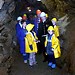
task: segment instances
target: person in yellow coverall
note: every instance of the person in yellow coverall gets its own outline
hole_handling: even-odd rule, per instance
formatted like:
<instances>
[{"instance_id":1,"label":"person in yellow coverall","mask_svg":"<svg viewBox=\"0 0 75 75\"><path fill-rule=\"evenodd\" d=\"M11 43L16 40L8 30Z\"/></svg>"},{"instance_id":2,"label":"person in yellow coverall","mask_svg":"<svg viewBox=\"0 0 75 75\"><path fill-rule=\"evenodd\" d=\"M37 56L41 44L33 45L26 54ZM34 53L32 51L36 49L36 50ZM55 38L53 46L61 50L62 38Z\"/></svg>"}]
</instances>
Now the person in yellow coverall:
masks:
<instances>
[{"instance_id":1,"label":"person in yellow coverall","mask_svg":"<svg viewBox=\"0 0 75 75\"><path fill-rule=\"evenodd\" d=\"M59 28L56 24L57 20L56 18L52 18L52 20L51 20L54 27L54 32L56 37L59 37Z\"/></svg>"},{"instance_id":2,"label":"person in yellow coverall","mask_svg":"<svg viewBox=\"0 0 75 75\"><path fill-rule=\"evenodd\" d=\"M28 24L26 27L26 28L28 32L26 35L25 40L26 49L26 53L29 53L29 65L32 67L35 63L36 65L36 61L35 54L36 54L38 50L37 49L37 44L36 44L38 41L38 37L37 39L36 34L33 30L34 25L32 24Z\"/></svg>"},{"instance_id":3,"label":"person in yellow coverall","mask_svg":"<svg viewBox=\"0 0 75 75\"><path fill-rule=\"evenodd\" d=\"M48 29L48 34L46 35L45 46L46 50L46 54L48 57L48 66L52 68L56 68L56 62L55 58L59 58L61 54L59 41L57 37L55 36L54 32L54 28L51 26L49 26Z\"/></svg>"}]
</instances>

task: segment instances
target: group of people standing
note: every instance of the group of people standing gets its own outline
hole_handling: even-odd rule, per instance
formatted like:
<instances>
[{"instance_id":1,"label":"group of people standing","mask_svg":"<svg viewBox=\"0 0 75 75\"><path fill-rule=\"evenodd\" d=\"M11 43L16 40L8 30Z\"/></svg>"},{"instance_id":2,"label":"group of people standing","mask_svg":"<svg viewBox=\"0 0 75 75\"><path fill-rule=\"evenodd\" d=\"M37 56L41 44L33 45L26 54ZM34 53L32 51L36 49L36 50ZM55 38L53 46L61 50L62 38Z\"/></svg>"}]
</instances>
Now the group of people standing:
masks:
<instances>
[{"instance_id":1,"label":"group of people standing","mask_svg":"<svg viewBox=\"0 0 75 75\"><path fill-rule=\"evenodd\" d=\"M29 65L32 66L38 63L36 61L36 56L35 56L37 52L39 53L43 53L44 59L44 61L42 62L48 61L48 66L52 68L56 68L56 58L59 58L61 54L60 47L60 43L58 37L59 39L59 29L57 25L56 24L57 20L56 18L52 18L50 21L48 18L48 14L44 13L46 12L40 12L42 11L38 9L36 12L36 16L32 18L30 19L32 20L27 19L27 15L25 13L22 17L18 17L17 19L16 30L16 34L18 42L20 46L20 52L23 56L24 60L24 64L25 62L26 64L29 59Z\"/></svg>"}]
</instances>

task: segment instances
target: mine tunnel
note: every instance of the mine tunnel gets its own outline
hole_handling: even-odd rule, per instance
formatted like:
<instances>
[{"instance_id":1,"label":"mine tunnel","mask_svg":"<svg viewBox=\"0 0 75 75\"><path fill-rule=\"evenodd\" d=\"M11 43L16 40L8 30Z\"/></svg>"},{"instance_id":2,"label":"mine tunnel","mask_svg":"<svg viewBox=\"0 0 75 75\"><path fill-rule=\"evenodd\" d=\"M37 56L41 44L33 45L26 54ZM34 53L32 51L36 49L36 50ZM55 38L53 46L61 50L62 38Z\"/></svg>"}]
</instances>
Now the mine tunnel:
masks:
<instances>
[{"instance_id":1,"label":"mine tunnel","mask_svg":"<svg viewBox=\"0 0 75 75\"><path fill-rule=\"evenodd\" d=\"M75 1L73 0L0 0L0 75L75 75L75 52L74 48L75 42L75 16ZM23 16L23 14L26 14L28 18L35 16L36 16L36 10L39 9L43 12L47 13L50 21L52 17L56 17L58 19L57 24L59 27L60 35L61 54L60 58L56 59L56 63L57 65L55 69L50 69L52 68L48 67L48 62L43 62L43 57L44 59L42 52L41 54L37 53L36 56L37 64L32 67L30 67L28 63L24 63L23 58L23 57L20 53L20 49L18 44L17 43L16 32L15 28L17 21L17 17L19 16ZM27 9L29 6L30 11Z\"/></svg>"}]
</instances>

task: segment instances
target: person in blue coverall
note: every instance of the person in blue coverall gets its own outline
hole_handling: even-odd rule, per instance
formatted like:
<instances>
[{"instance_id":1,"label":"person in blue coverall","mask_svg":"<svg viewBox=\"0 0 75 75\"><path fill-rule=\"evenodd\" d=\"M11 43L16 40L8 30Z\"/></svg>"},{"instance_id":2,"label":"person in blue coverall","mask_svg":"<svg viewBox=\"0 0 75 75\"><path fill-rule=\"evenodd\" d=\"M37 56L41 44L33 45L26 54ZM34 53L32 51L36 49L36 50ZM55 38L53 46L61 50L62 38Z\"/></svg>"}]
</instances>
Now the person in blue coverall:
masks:
<instances>
[{"instance_id":1,"label":"person in blue coverall","mask_svg":"<svg viewBox=\"0 0 75 75\"><path fill-rule=\"evenodd\" d=\"M41 21L40 16L41 12L42 11L38 9L37 11L36 9L36 17L34 19L34 23L35 27L34 25L34 30L37 36L38 36L38 30L39 24Z\"/></svg>"},{"instance_id":2,"label":"person in blue coverall","mask_svg":"<svg viewBox=\"0 0 75 75\"><path fill-rule=\"evenodd\" d=\"M22 22L22 17L20 15L17 19L17 23L15 27L16 29L16 34L18 45L19 43L19 35L18 37L19 31L22 27L21 20Z\"/></svg>"},{"instance_id":3,"label":"person in blue coverall","mask_svg":"<svg viewBox=\"0 0 75 75\"><path fill-rule=\"evenodd\" d=\"M20 52L23 56L24 60L24 63L27 63L28 57L28 55L25 51L25 42L24 38L25 38L27 32L25 28L26 27L26 23L23 19L21 22L22 28L18 29L18 33L17 36L18 34L18 39L20 47Z\"/></svg>"}]
</instances>

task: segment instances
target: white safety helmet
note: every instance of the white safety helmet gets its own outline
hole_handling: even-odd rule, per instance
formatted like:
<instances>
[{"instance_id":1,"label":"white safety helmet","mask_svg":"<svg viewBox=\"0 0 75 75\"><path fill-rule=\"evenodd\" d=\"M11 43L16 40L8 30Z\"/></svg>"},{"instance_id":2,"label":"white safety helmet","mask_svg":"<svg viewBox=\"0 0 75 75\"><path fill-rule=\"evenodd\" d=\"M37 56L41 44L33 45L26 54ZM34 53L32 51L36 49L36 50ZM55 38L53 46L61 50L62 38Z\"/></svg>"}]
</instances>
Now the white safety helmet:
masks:
<instances>
[{"instance_id":1,"label":"white safety helmet","mask_svg":"<svg viewBox=\"0 0 75 75\"><path fill-rule=\"evenodd\" d=\"M46 16L46 13L44 12L43 11L40 15L40 17L42 17Z\"/></svg>"},{"instance_id":2,"label":"white safety helmet","mask_svg":"<svg viewBox=\"0 0 75 75\"><path fill-rule=\"evenodd\" d=\"M17 21L22 20L22 17L19 16L17 19Z\"/></svg>"}]
</instances>

